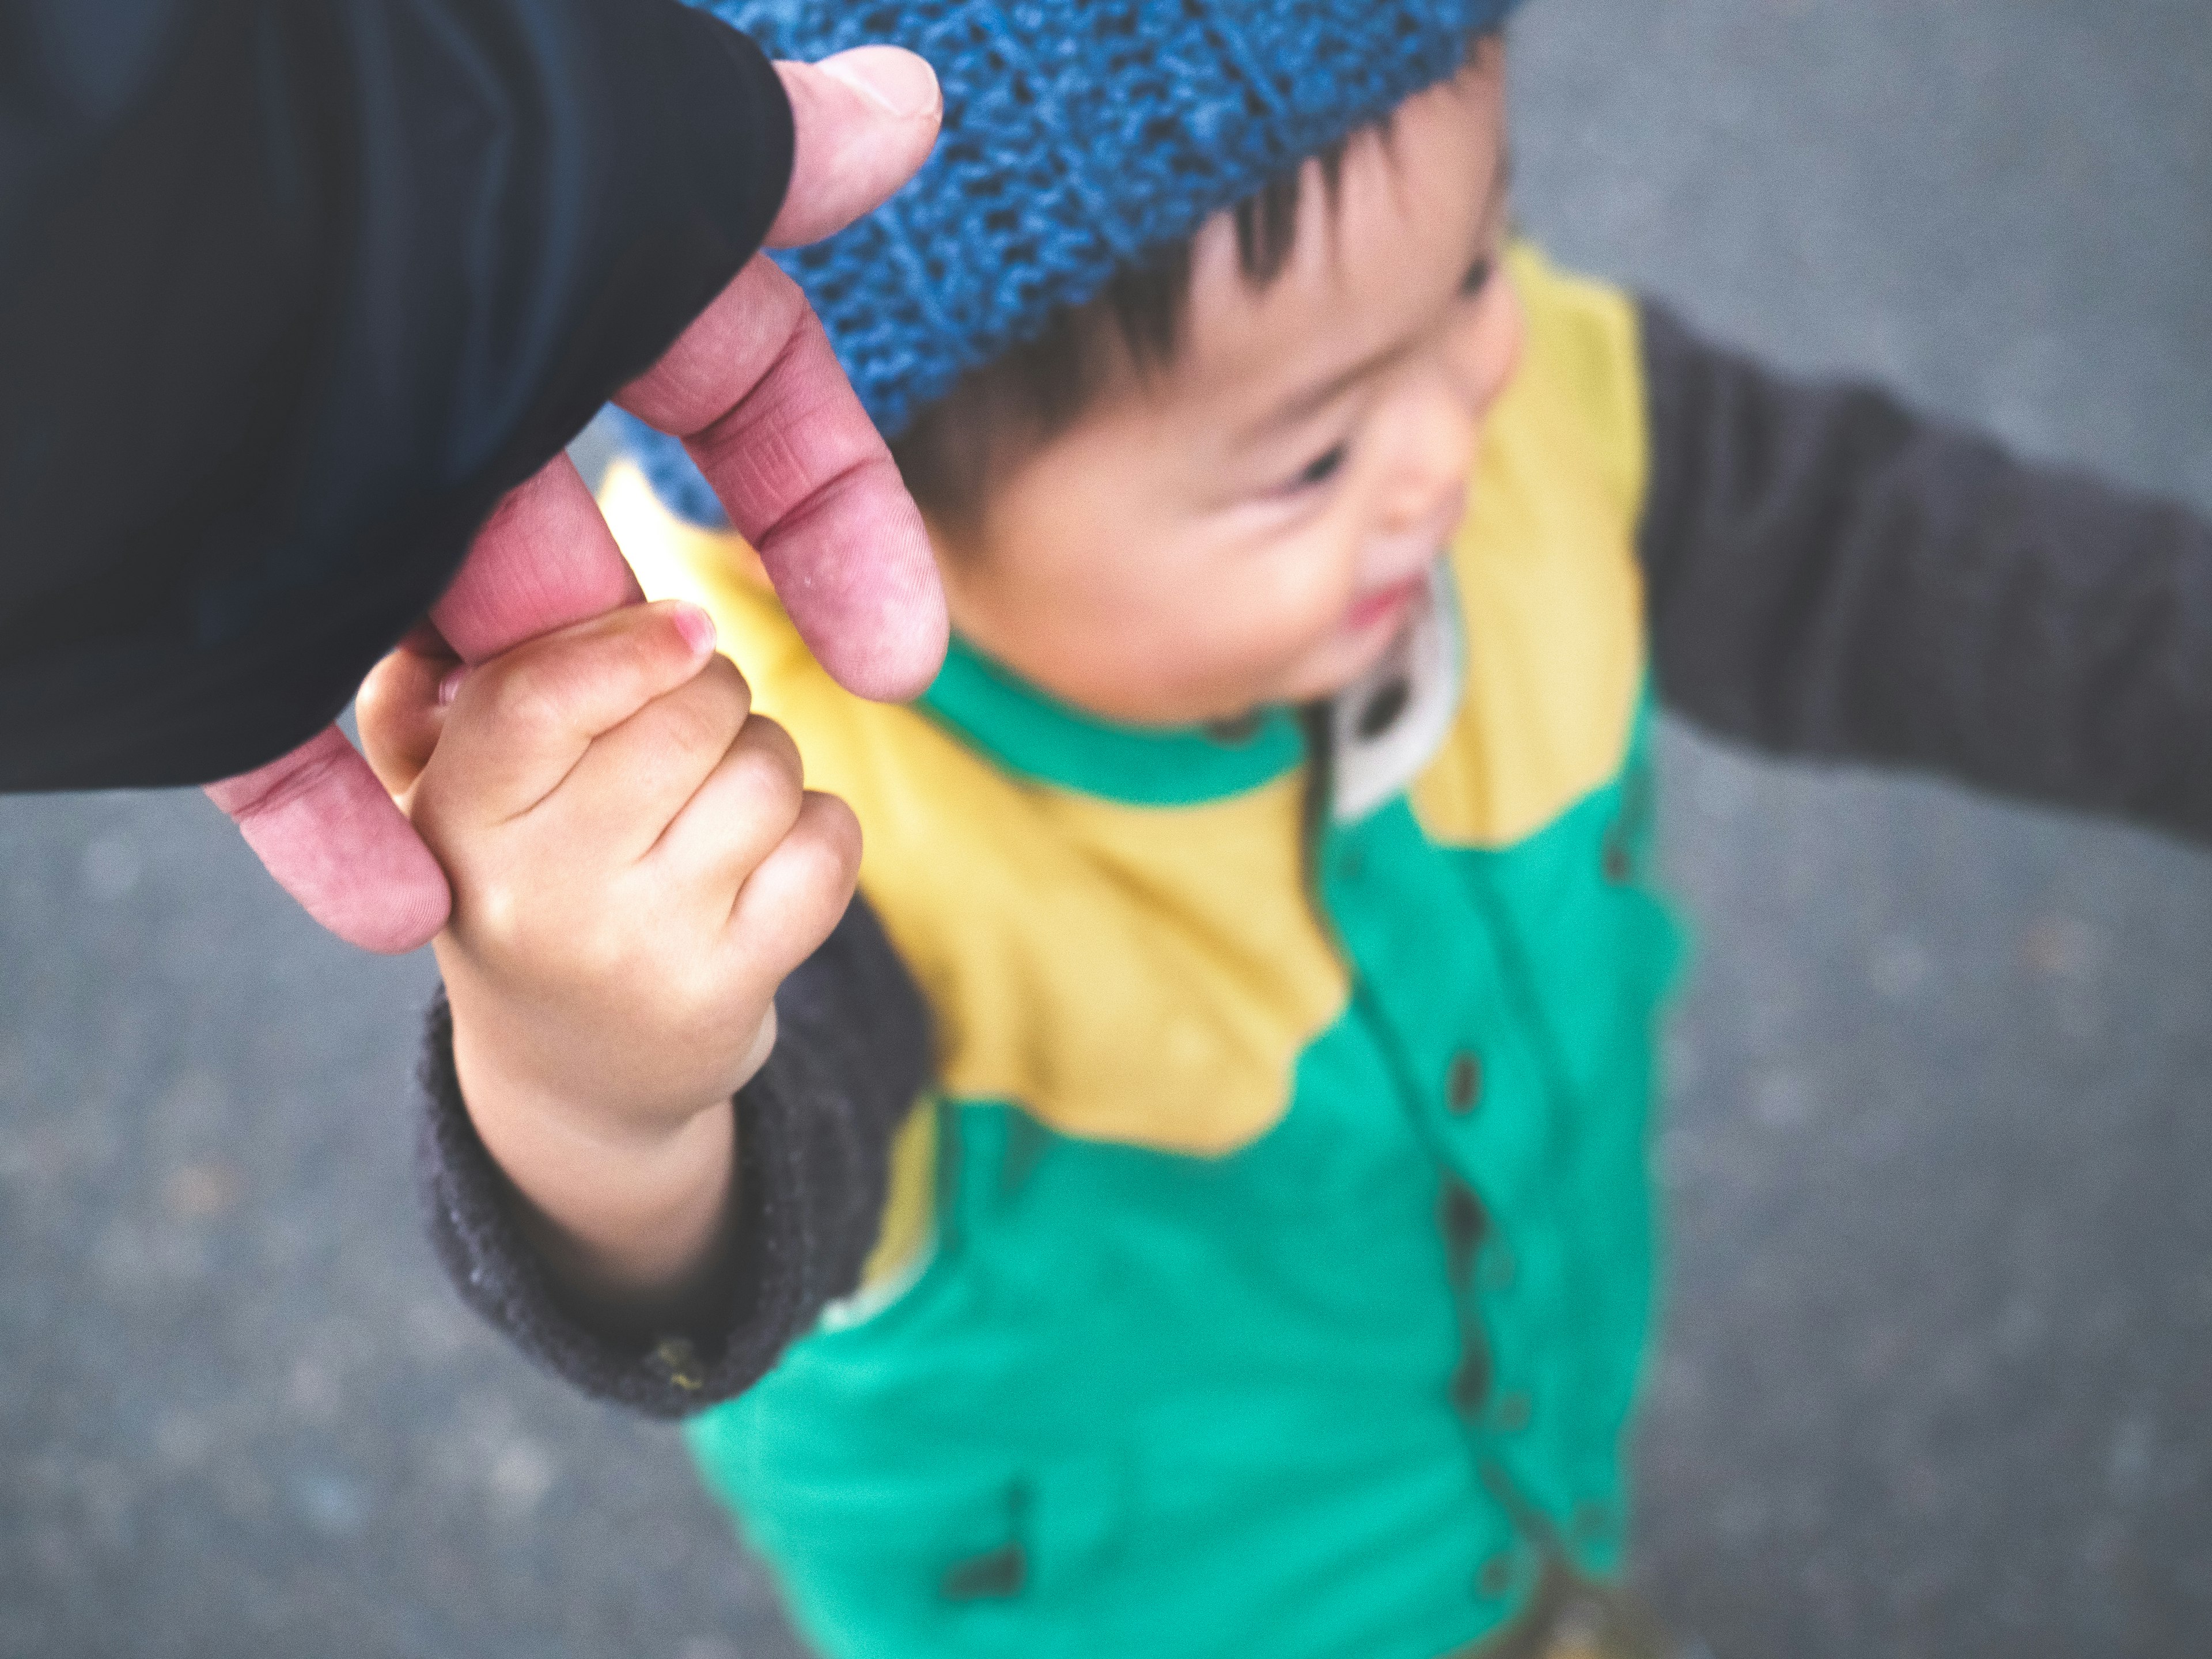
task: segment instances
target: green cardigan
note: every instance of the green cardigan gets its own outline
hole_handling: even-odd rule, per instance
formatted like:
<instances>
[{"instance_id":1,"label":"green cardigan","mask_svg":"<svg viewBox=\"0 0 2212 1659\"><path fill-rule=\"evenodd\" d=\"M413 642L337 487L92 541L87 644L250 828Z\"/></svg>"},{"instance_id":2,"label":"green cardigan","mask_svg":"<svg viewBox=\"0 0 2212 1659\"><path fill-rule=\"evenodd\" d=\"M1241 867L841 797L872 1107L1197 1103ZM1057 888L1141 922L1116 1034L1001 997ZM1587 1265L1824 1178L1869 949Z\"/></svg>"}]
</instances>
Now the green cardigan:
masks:
<instances>
[{"instance_id":1,"label":"green cardigan","mask_svg":"<svg viewBox=\"0 0 2212 1659\"><path fill-rule=\"evenodd\" d=\"M642 513L611 514L651 591L687 591L714 606L764 707L794 730L815 781L854 804L868 838L862 888L928 998L941 1038L937 1078L896 1161L885 1240L862 1296L837 1307L752 1391L697 1419L691 1444L814 1639L831 1655L1224 1654L1437 1658L1511 1620L1554 1551L1598 1573L1617 1562L1626 1509L1620 1458L1650 1325L1653 1252L1646 1152L1654 1017L1676 955L1674 932L1642 881L1649 818L1634 499L1642 444L1632 313L1620 297L1558 277L1525 252L1513 264L1531 327L1527 362L1491 422L1467 524L1437 565L1425 611L1399 650L1324 715L1272 710L1234 730L1161 732L1104 726L958 649L919 712L857 703L791 651L781 619L720 552L679 548L690 580L653 568Z\"/></svg>"},{"instance_id":2,"label":"green cardigan","mask_svg":"<svg viewBox=\"0 0 2212 1659\"><path fill-rule=\"evenodd\" d=\"M1793 753L1928 768L2010 793L2212 833L2212 530L2185 511L2019 461L1862 386L1794 382L1699 340L1660 307L1558 276L1523 251L1510 266L1530 322L1525 364L1489 422L1463 525L1399 658L1325 710L1268 711L1231 731L1126 731L1086 720L959 652L921 709L854 703L815 670L738 544L673 520L625 469L605 504L647 589L708 603L765 708L797 733L813 782L851 800L867 830L862 901L780 992L777 1048L738 1097L739 1212L718 1297L664 1332L581 1318L532 1253L460 1098L442 1015L433 1017L422 1169L434 1239L461 1294L560 1376L646 1413L695 1416L694 1443L813 1639L831 1655L1352 1653L1434 1659L1500 1627L1555 1554L1602 1573L1622 1548L1622 1445L1650 1327L1654 1242L1646 1167L1654 1030L1676 941L1646 877L1648 694L1722 736Z\"/></svg>"}]
</instances>

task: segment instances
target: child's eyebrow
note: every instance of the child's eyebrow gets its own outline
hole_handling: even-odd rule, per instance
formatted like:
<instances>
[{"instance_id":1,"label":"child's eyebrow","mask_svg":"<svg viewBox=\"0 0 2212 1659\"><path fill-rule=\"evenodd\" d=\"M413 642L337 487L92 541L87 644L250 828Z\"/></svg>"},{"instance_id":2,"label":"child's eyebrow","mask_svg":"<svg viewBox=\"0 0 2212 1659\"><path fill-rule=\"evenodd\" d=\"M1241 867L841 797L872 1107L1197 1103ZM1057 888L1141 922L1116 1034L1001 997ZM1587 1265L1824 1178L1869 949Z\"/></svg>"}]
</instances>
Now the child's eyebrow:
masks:
<instances>
[{"instance_id":1,"label":"child's eyebrow","mask_svg":"<svg viewBox=\"0 0 2212 1659\"><path fill-rule=\"evenodd\" d=\"M1348 386L1365 376L1401 349L1395 342L1388 343L1322 381L1290 395L1249 427L1243 435L1248 442L1273 429L1291 425L1330 402ZM1492 237L1508 197L1512 174L1512 157L1510 149L1501 147L1478 222L1477 249L1462 280L1462 288L1472 283L1475 276L1493 264Z\"/></svg>"}]
</instances>

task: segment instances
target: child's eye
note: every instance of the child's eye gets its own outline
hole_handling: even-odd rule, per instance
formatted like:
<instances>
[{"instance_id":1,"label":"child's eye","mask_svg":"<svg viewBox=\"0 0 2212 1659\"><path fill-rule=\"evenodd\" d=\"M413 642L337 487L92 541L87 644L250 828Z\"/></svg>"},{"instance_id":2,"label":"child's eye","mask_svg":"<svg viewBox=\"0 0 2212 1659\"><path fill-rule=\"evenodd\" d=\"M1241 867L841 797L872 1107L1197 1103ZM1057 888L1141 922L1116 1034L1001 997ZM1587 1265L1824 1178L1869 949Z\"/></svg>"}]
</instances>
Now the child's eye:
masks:
<instances>
[{"instance_id":1,"label":"child's eye","mask_svg":"<svg viewBox=\"0 0 2212 1659\"><path fill-rule=\"evenodd\" d=\"M1296 475L1290 486L1294 490L1310 489L1325 483L1340 470L1347 456L1347 445L1339 444L1315 459Z\"/></svg>"},{"instance_id":2,"label":"child's eye","mask_svg":"<svg viewBox=\"0 0 2212 1659\"><path fill-rule=\"evenodd\" d=\"M1459 291L1463 297L1472 297L1480 293L1488 284L1494 270L1494 264L1491 259L1484 258L1476 261L1469 269L1462 279Z\"/></svg>"}]
</instances>

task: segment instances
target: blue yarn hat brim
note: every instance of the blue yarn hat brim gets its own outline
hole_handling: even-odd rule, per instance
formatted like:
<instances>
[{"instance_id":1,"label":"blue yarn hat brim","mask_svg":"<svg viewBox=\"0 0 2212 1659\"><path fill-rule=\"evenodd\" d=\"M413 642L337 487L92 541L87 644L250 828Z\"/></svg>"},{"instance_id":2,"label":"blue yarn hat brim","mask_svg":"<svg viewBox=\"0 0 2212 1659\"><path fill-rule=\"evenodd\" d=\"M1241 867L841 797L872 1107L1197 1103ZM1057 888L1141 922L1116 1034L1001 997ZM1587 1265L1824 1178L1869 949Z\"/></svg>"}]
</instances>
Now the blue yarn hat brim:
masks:
<instances>
[{"instance_id":1,"label":"blue yarn hat brim","mask_svg":"<svg viewBox=\"0 0 2212 1659\"><path fill-rule=\"evenodd\" d=\"M1116 271L1192 234L1204 221L1461 67L1473 38L1503 21L1515 0L700 0L778 58L812 60L860 45L887 41L918 52L935 67L945 93L945 126L933 154L913 181L875 213L822 243L777 257L805 291L872 420L893 438L968 372L1039 333L1054 313L1097 298ZM678 443L629 422L623 438L672 509L700 524L724 524L719 506Z\"/></svg>"}]
</instances>

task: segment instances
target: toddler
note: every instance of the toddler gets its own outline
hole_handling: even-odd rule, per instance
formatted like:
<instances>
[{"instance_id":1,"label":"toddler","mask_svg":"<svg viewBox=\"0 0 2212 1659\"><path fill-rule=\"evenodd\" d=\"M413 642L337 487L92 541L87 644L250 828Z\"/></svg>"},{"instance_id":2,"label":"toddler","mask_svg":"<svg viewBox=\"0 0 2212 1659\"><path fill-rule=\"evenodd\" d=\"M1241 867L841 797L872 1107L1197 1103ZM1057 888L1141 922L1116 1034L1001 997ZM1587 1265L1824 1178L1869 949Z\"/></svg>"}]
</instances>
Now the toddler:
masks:
<instances>
[{"instance_id":1,"label":"toddler","mask_svg":"<svg viewBox=\"0 0 2212 1659\"><path fill-rule=\"evenodd\" d=\"M793 265L926 514L957 632L943 674L915 708L858 702L816 667L682 453L641 436L604 505L654 604L546 637L472 672L443 706L395 667L364 696L363 738L454 878L425 1158L437 1240L465 1294L540 1360L596 1394L689 1421L696 1457L825 1655L1342 1656L1378 1659L1663 1650L1613 1591L1631 1516L1622 1456L1651 1331L1653 1036L1679 945L1650 875L1652 703L1765 747L1939 768L1991 787L2202 830L2212 819L2204 622L2212 536L2183 514L2021 465L1865 390L1796 385L1706 345L1658 306L1559 272L1511 234L1500 0L757 0L719 9L789 58L888 38L930 58L947 94L941 149L907 192Z\"/></svg>"}]
</instances>

